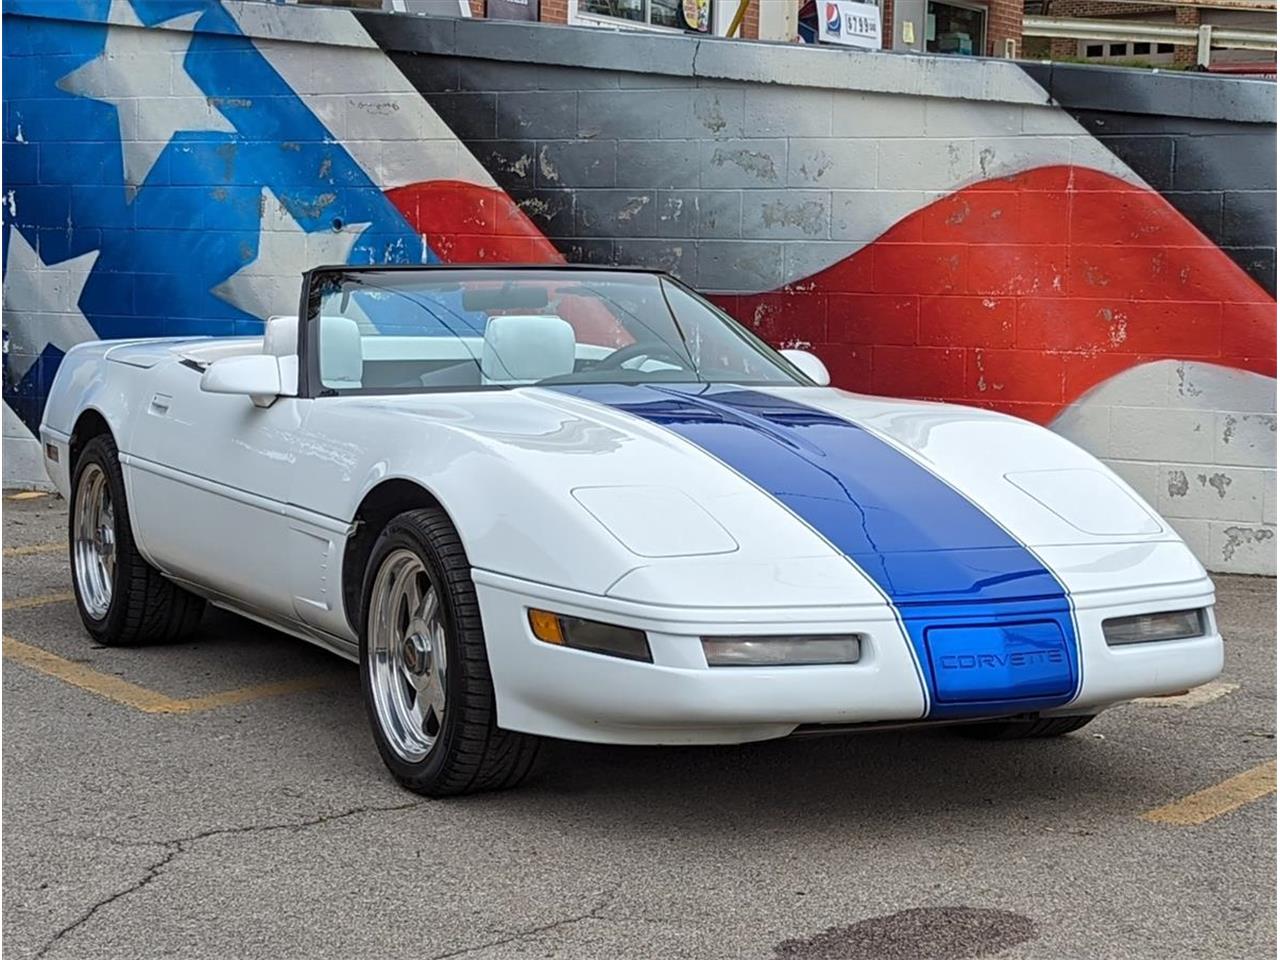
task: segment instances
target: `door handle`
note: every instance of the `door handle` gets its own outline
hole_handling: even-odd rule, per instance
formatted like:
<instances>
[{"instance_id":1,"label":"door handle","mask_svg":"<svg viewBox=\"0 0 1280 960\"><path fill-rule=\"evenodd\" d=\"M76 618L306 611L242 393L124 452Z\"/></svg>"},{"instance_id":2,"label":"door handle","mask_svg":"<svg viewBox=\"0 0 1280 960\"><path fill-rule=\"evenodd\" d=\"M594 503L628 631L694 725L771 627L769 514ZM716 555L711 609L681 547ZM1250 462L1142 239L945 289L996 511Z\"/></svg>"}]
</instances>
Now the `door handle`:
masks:
<instances>
[{"instance_id":1,"label":"door handle","mask_svg":"<svg viewBox=\"0 0 1280 960\"><path fill-rule=\"evenodd\" d=\"M170 394L156 393L152 398L150 403L149 412L156 415L162 416L167 415L172 398Z\"/></svg>"}]
</instances>

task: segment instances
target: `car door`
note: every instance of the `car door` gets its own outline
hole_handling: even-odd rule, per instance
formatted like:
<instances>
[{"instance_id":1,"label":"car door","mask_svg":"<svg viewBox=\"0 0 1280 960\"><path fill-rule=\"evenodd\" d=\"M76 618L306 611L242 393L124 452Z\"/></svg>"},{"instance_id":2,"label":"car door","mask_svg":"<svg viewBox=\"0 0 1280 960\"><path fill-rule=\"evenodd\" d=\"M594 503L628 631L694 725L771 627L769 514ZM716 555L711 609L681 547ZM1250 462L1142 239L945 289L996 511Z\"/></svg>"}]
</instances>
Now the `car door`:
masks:
<instances>
[{"instance_id":1,"label":"car door","mask_svg":"<svg viewBox=\"0 0 1280 960\"><path fill-rule=\"evenodd\" d=\"M288 507L302 423L308 401L283 396L267 407L256 406L248 396L205 393L200 388L201 371L192 365L165 362L154 368L123 457L134 529L143 553L165 572L237 600L248 609L273 617L294 616L289 576Z\"/></svg>"}]
</instances>

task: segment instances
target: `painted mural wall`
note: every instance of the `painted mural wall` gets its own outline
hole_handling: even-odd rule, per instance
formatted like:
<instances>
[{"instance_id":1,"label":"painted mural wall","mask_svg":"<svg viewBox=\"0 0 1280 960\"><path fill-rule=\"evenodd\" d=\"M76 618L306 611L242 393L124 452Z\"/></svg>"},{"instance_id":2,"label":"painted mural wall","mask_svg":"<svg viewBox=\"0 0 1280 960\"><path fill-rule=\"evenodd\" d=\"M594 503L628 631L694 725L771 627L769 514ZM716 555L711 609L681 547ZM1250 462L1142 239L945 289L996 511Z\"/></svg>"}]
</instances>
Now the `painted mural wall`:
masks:
<instances>
[{"instance_id":1,"label":"painted mural wall","mask_svg":"<svg viewBox=\"0 0 1280 960\"><path fill-rule=\"evenodd\" d=\"M690 281L771 342L815 349L843 388L988 406L1051 426L1102 457L1172 521L1211 569L1275 572L1275 86L1251 81L805 49L507 23L397 18L227 0L5 0L5 480L39 479L39 449L30 436L63 350L85 338L257 332L264 317L295 310L299 272L315 262L586 261L664 266Z\"/></svg>"}]
</instances>

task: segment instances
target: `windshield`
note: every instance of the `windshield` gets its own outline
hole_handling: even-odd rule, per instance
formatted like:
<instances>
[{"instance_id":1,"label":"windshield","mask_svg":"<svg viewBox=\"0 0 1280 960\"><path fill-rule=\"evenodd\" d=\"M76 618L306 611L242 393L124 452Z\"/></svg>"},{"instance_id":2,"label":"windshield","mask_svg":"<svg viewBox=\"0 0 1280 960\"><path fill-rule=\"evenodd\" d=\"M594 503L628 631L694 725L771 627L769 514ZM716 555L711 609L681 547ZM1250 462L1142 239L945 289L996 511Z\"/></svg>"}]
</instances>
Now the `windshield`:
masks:
<instances>
[{"instance_id":1,"label":"windshield","mask_svg":"<svg viewBox=\"0 0 1280 960\"><path fill-rule=\"evenodd\" d=\"M312 316L317 332L319 378L324 392L391 392L592 383L680 383L795 384L808 382L792 365L722 312L671 278L654 274L579 270L495 270L363 270L319 275L313 282Z\"/></svg>"}]
</instances>

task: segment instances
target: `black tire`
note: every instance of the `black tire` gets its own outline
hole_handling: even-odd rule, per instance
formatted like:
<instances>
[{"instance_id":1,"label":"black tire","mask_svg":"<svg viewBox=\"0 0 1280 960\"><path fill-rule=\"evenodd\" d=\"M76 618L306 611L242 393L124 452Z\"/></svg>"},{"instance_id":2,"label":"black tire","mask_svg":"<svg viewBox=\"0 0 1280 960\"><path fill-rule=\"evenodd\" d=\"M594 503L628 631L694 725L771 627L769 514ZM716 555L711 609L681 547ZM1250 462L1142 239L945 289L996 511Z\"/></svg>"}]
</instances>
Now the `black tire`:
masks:
<instances>
[{"instance_id":1,"label":"black tire","mask_svg":"<svg viewBox=\"0 0 1280 960\"><path fill-rule=\"evenodd\" d=\"M175 641L190 633L199 623L204 611L204 601L166 579L141 556L135 544L117 448L111 436L105 434L92 438L85 446L74 466L68 517L69 559L77 608L85 628L97 643L107 646L129 646ZM104 476L114 516L114 571L110 579L110 602L104 613L95 615L86 602L76 564L76 517L82 492L81 477L92 467L96 467Z\"/></svg>"},{"instance_id":2,"label":"black tire","mask_svg":"<svg viewBox=\"0 0 1280 960\"><path fill-rule=\"evenodd\" d=\"M441 797L514 787L527 777L534 765L540 745L539 738L498 728L496 704L480 612L468 560L459 536L446 514L438 508L421 508L399 514L389 522L373 545L364 576L360 622L360 661L363 691L374 739L387 768L405 788L427 796ZM448 667L444 682L446 705L435 741L424 758L414 763L397 754L379 717L373 690L374 672L370 664L371 595L381 566L394 554L407 549L418 555L433 586L439 586Z\"/></svg>"},{"instance_id":3,"label":"black tire","mask_svg":"<svg viewBox=\"0 0 1280 960\"><path fill-rule=\"evenodd\" d=\"M1043 718L1030 720L1010 720L958 725L952 728L956 733L971 739L997 741L1058 737L1074 732L1084 727L1094 719L1093 715Z\"/></svg>"}]
</instances>

